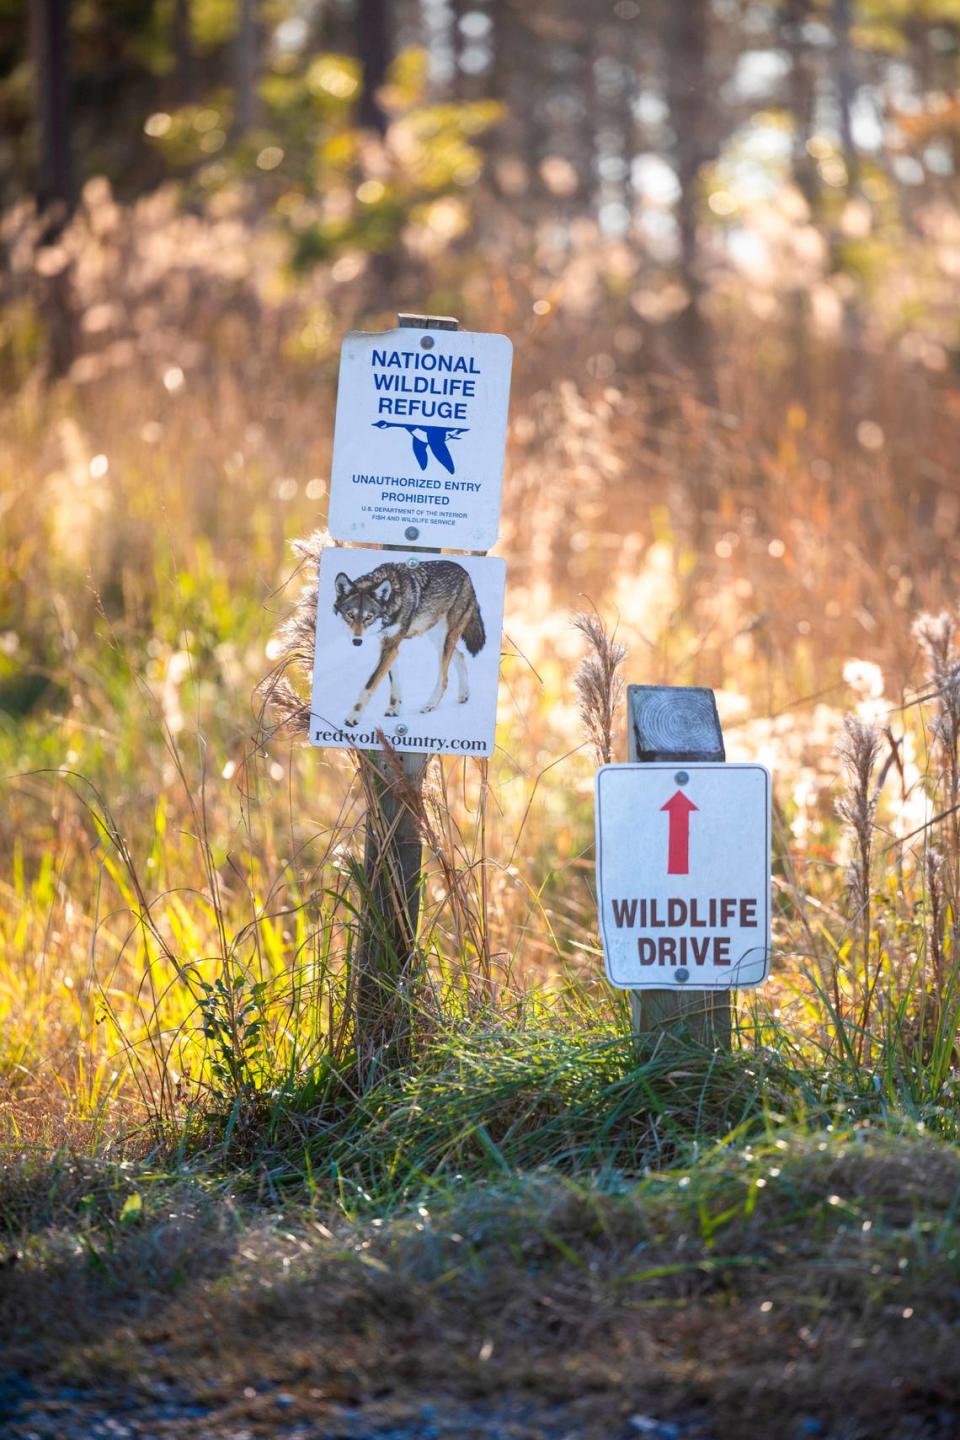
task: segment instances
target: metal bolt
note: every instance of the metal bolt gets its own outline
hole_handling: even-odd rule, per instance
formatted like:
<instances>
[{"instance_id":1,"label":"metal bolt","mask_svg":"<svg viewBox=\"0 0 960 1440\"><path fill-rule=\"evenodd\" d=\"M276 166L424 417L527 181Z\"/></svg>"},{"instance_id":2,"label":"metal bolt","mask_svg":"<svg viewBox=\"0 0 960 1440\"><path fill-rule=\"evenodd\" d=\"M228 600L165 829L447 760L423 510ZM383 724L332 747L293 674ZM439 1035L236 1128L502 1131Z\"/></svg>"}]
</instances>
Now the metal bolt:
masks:
<instances>
[{"instance_id":1,"label":"metal bolt","mask_svg":"<svg viewBox=\"0 0 960 1440\"><path fill-rule=\"evenodd\" d=\"M420 342L421 348L428 349L433 349L435 342L433 337L429 335L425 335Z\"/></svg>"},{"instance_id":2,"label":"metal bolt","mask_svg":"<svg viewBox=\"0 0 960 1440\"><path fill-rule=\"evenodd\" d=\"M419 535L419 529L415 526L408 526L404 532L406 540L413 541L417 539Z\"/></svg>"},{"instance_id":3,"label":"metal bolt","mask_svg":"<svg viewBox=\"0 0 960 1440\"><path fill-rule=\"evenodd\" d=\"M675 975L674 977L677 983L684 984L689 980L689 971L684 967L680 967L675 971Z\"/></svg>"},{"instance_id":4,"label":"metal bolt","mask_svg":"<svg viewBox=\"0 0 960 1440\"><path fill-rule=\"evenodd\" d=\"M408 732L408 726L405 724L400 724L396 726L396 734L402 736L406 735Z\"/></svg>"},{"instance_id":5,"label":"metal bolt","mask_svg":"<svg viewBox=\"0 0 960 1440\"><path fill-rule=\"evenodd\" d=\"M406 563L409 568L415 568L420 564L419 560L415 557L409 557Z\"/></svg>"},{"instance_id":6,"label":"metal bolt","mask_svg":"<svg viewBox=\"0 0 960 1440\"><path fill-rule=\"evenodd\" d=\"M682 786L687 784L690 778L688 772L682 770L675 773L675 779L676 783Z\"/></svg>"}]
</instances>

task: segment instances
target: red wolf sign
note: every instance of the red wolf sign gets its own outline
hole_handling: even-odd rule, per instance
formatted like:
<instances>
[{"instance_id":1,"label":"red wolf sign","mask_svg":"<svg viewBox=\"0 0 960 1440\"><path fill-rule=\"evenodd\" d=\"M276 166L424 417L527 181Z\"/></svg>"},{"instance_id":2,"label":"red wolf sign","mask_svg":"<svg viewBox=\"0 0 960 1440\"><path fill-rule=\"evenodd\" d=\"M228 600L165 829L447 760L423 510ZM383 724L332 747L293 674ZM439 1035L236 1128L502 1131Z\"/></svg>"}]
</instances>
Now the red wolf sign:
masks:
<instances>
[{"instance_id":1,"label":"red wolf sign","mask_svg":"<svg viewBox=\"0 0 960 1440\"><path fill-rule=\"evenodd\" d=\"M319 578L316 651L310 734L313 744L352 748L384 748L381 736L396 749L485 756L493 752L505 573L503 560L484 557L436 558L415 554L330 548L322 554Z\"/></svg>"}]
</instances>

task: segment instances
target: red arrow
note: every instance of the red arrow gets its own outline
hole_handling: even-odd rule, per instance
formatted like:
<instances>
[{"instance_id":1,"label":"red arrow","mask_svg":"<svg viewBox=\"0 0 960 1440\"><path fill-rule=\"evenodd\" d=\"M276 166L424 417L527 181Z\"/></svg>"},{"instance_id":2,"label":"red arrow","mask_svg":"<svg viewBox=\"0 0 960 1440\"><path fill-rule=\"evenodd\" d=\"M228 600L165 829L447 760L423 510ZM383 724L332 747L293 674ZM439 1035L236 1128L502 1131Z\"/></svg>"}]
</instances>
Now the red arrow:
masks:
<instances>
[{"instance_id":1,"label":"red arrow","mask_svg":"<svg viewBox=\"0 0 960 1440\"><path fill-rule=\"evenodd\" d=\"M683 792L678 790L660 809L669 814L668 866L667 873L672 875L689 874L689 847L690 813L699 809Z\"/></svg>"}]
</instances>

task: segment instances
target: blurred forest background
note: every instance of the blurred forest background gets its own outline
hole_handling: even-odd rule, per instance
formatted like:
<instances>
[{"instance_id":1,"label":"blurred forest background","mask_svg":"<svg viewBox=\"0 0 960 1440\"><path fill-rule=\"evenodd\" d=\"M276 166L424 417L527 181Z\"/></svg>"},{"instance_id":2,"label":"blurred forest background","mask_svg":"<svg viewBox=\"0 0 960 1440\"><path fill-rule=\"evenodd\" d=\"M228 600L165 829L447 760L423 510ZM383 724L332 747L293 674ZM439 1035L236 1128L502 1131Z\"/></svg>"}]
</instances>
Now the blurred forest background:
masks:
<instances>
[{"instance_id":1,"label":"blurred forest background","mask_svg":"<svg viewBox=\"0 0 960 1440\"><path fill-rule=\"evenodd\" d=\"M471 997L529 976L559 988L572 971L603 1008L591 889L591 762L580 736L571 673L584 643L570 616L591 603L620 630L630 679L716 686L732 757L771 762L778 782L778 978L765 992L770 1014L797 1013L822 1048L843 1050L839 1012L876 1024L878 978L936 962L937 1026L943 1026L960 870L949 861L931 913L924 824L956 801L959 767L908 700L942 694L956 660L950 617L914 634L916 615L952 607L959 556L960 0L613 0L596 5L512 0L3 0L0 4L0 422L1 426L0 769L11 777L0 818L5 1082L21 1130L47 1114L100 1116L132 1083L117 1053L153 1056L133 1069L142 1095L169 1108L183 1074L205 1075L197 997L169 955L285 993L308 953L331 993L329 883L343 900L359 800L345 763L296 749L264 723L255 687L279 654L268 638L292 600L290 542L324 525L338 350L345 330L390 326L398 309L457 315L465 327L506 331L516 348L502 539L509 575L498 752L488 771L444 762L436 828L467 876L487 876L467 921L447 907L449 871L432 870L424 933ZM841 715L851 707L877 729L880 840L854 901L845 877L852 839L833 809ZM256 1066L300 1066L338 1030L333 1008L301 1051L279 1009L263 1015ZM156 933L128 928L155 893ZM829 1006L809 999L830 979Z\"/></svg>"},{"instance_id":2,"label":"blurred forest background","mask_svg":"<svg viewBox=\"0 0 960 1440\"><path fill-rule=\"evenodd\" d=\"M956 290L960 259L957 201L959 7L951 0L700 0L682 6L621 0L585 14L574 4L263 0L176 0L7 4L0 11L0 183L4 250L0 374L7 389L65 378L85 408L91 443L113 462L94 416L118 416L116 394L143 380L140 421L126 420L125 445L212 388L222 397L204 413L224 450L207 468L262 466L317 492L324 476L328 426L294 417L298 396L323 413L341 334L352 324L385 324L397 307L438 308L473 326L508 329L521 350L517 378L550 407L538 380L550 374L592 397L627 384L627 402L613 407L628 430L647 417L628 465L635 495L660 465L673 402L696 405L713 438L693 448L686 480L694 529L717 511L717 465L737 472L734 488L749 493L764 465L733 458L760 436L809 450L808 478L821 498L882 483L895 515L871 504L862 518L900 593L952 564L959 501L943 457L955 453ZM255 440L230 432L224 393L256 392ZM725 546L736 547L754 509L738 493ZM521 458L532 441L521 405L514 434ZM234 525L250 521L249 510L229 505ZM120 582L115 557L104 588Z\"/></svg>"},{"instance_id":3,"label":"blurred forest background","mask_svg":"<svg viewBox=\"0 0 960 1440\"><path fill-rule=\"evenodd\" d=\"M445 250L487 261L509 255L512 278L540 279L589 256L547 302L604 323L603 302L620 302L609 373L636 362L650 327L670 326L702 369L748 288L748 313L766 325L780 320L800 347L803 330L857 344L895 339L904 358L941 372L950 363L955 232L951 225L956 165L958 9L952 0L698 0L683 6L618 0L587 16L575 4L388 0L165 0L109 3L45 0L30 7L7 0L0 17L3 200L14 275L23 195L35 196L48 244L68 217L107 199L127 209L177 178L185 210L284 234L290 262L302 271L349 253L336 279L348 285L358 254L384 257L369 278L381 284L415 256L427 267ZM467 277L440 269L456 295ZM122 327L82 325L79 332L104 334ZM787 356L800 383L802 350Z\"/></svg>"},{"instance_id":4,"label":"blurred forest background","mask_svg":"<svg viewBox=\"0 0 960 1440\"><path fill-rule=\"evenodd\" d=\"M684 403L703 402L728 468L735 448L787 425L788 443L809 446L812 485L824 497L886 477L896 520L869 506L870 551L890 549L894 592L952 565L958 496L943 459L954 452L960 219L957 212L959 6L952 0L702 0L680 6L619 0L585 16L575 4L263 0L180 0L5 4L0 13L0 177L4 256L0 375L8 388L66 378L88 413L116 414L114 391L144 382L142 428L208 388L257 387L257 437L220 463L269 467L319 491L329 438L320 423L299 429L292 397L312 395L322 414L341 335L350 324L386 324L396 308L433 306L477 327L505 327L519 344L521 386L553 371L588 397L641 377L650 420L628 477L639 488L657 466L670 404L663 383L684 374ZM716 509L716 459L699 447L688 477L696 527ZM630 423L640 403L633 388L616 412ZM218 404L207 417L225 440L226 416ZM518 406L520 450L532 440Z\"/></svg>"}]
</instances>

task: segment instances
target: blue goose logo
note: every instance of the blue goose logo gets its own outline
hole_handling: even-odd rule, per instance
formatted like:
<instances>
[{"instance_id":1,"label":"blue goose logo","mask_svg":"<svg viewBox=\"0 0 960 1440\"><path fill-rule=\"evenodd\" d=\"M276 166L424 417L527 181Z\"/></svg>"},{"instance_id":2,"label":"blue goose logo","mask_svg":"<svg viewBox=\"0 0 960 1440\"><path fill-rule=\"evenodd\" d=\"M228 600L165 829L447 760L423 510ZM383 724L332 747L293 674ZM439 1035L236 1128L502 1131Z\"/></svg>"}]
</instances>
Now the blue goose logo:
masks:
<instances>
[{"instance_id":1,"label":"blue goose logo","mask_svg":"<svg viewBox=\"0 0 960 1440\"><path fill-rule=\"evenodd\" d=\"M381 420L373 423L374 427L383 430L392 428L406 431L411 438L414 456L422 472L427 468L428 454L432 454L449 474L455 474L455 465L447 442L459 439L468 432L465 428L416 425Z\"/></svg>"}]
</instances>

